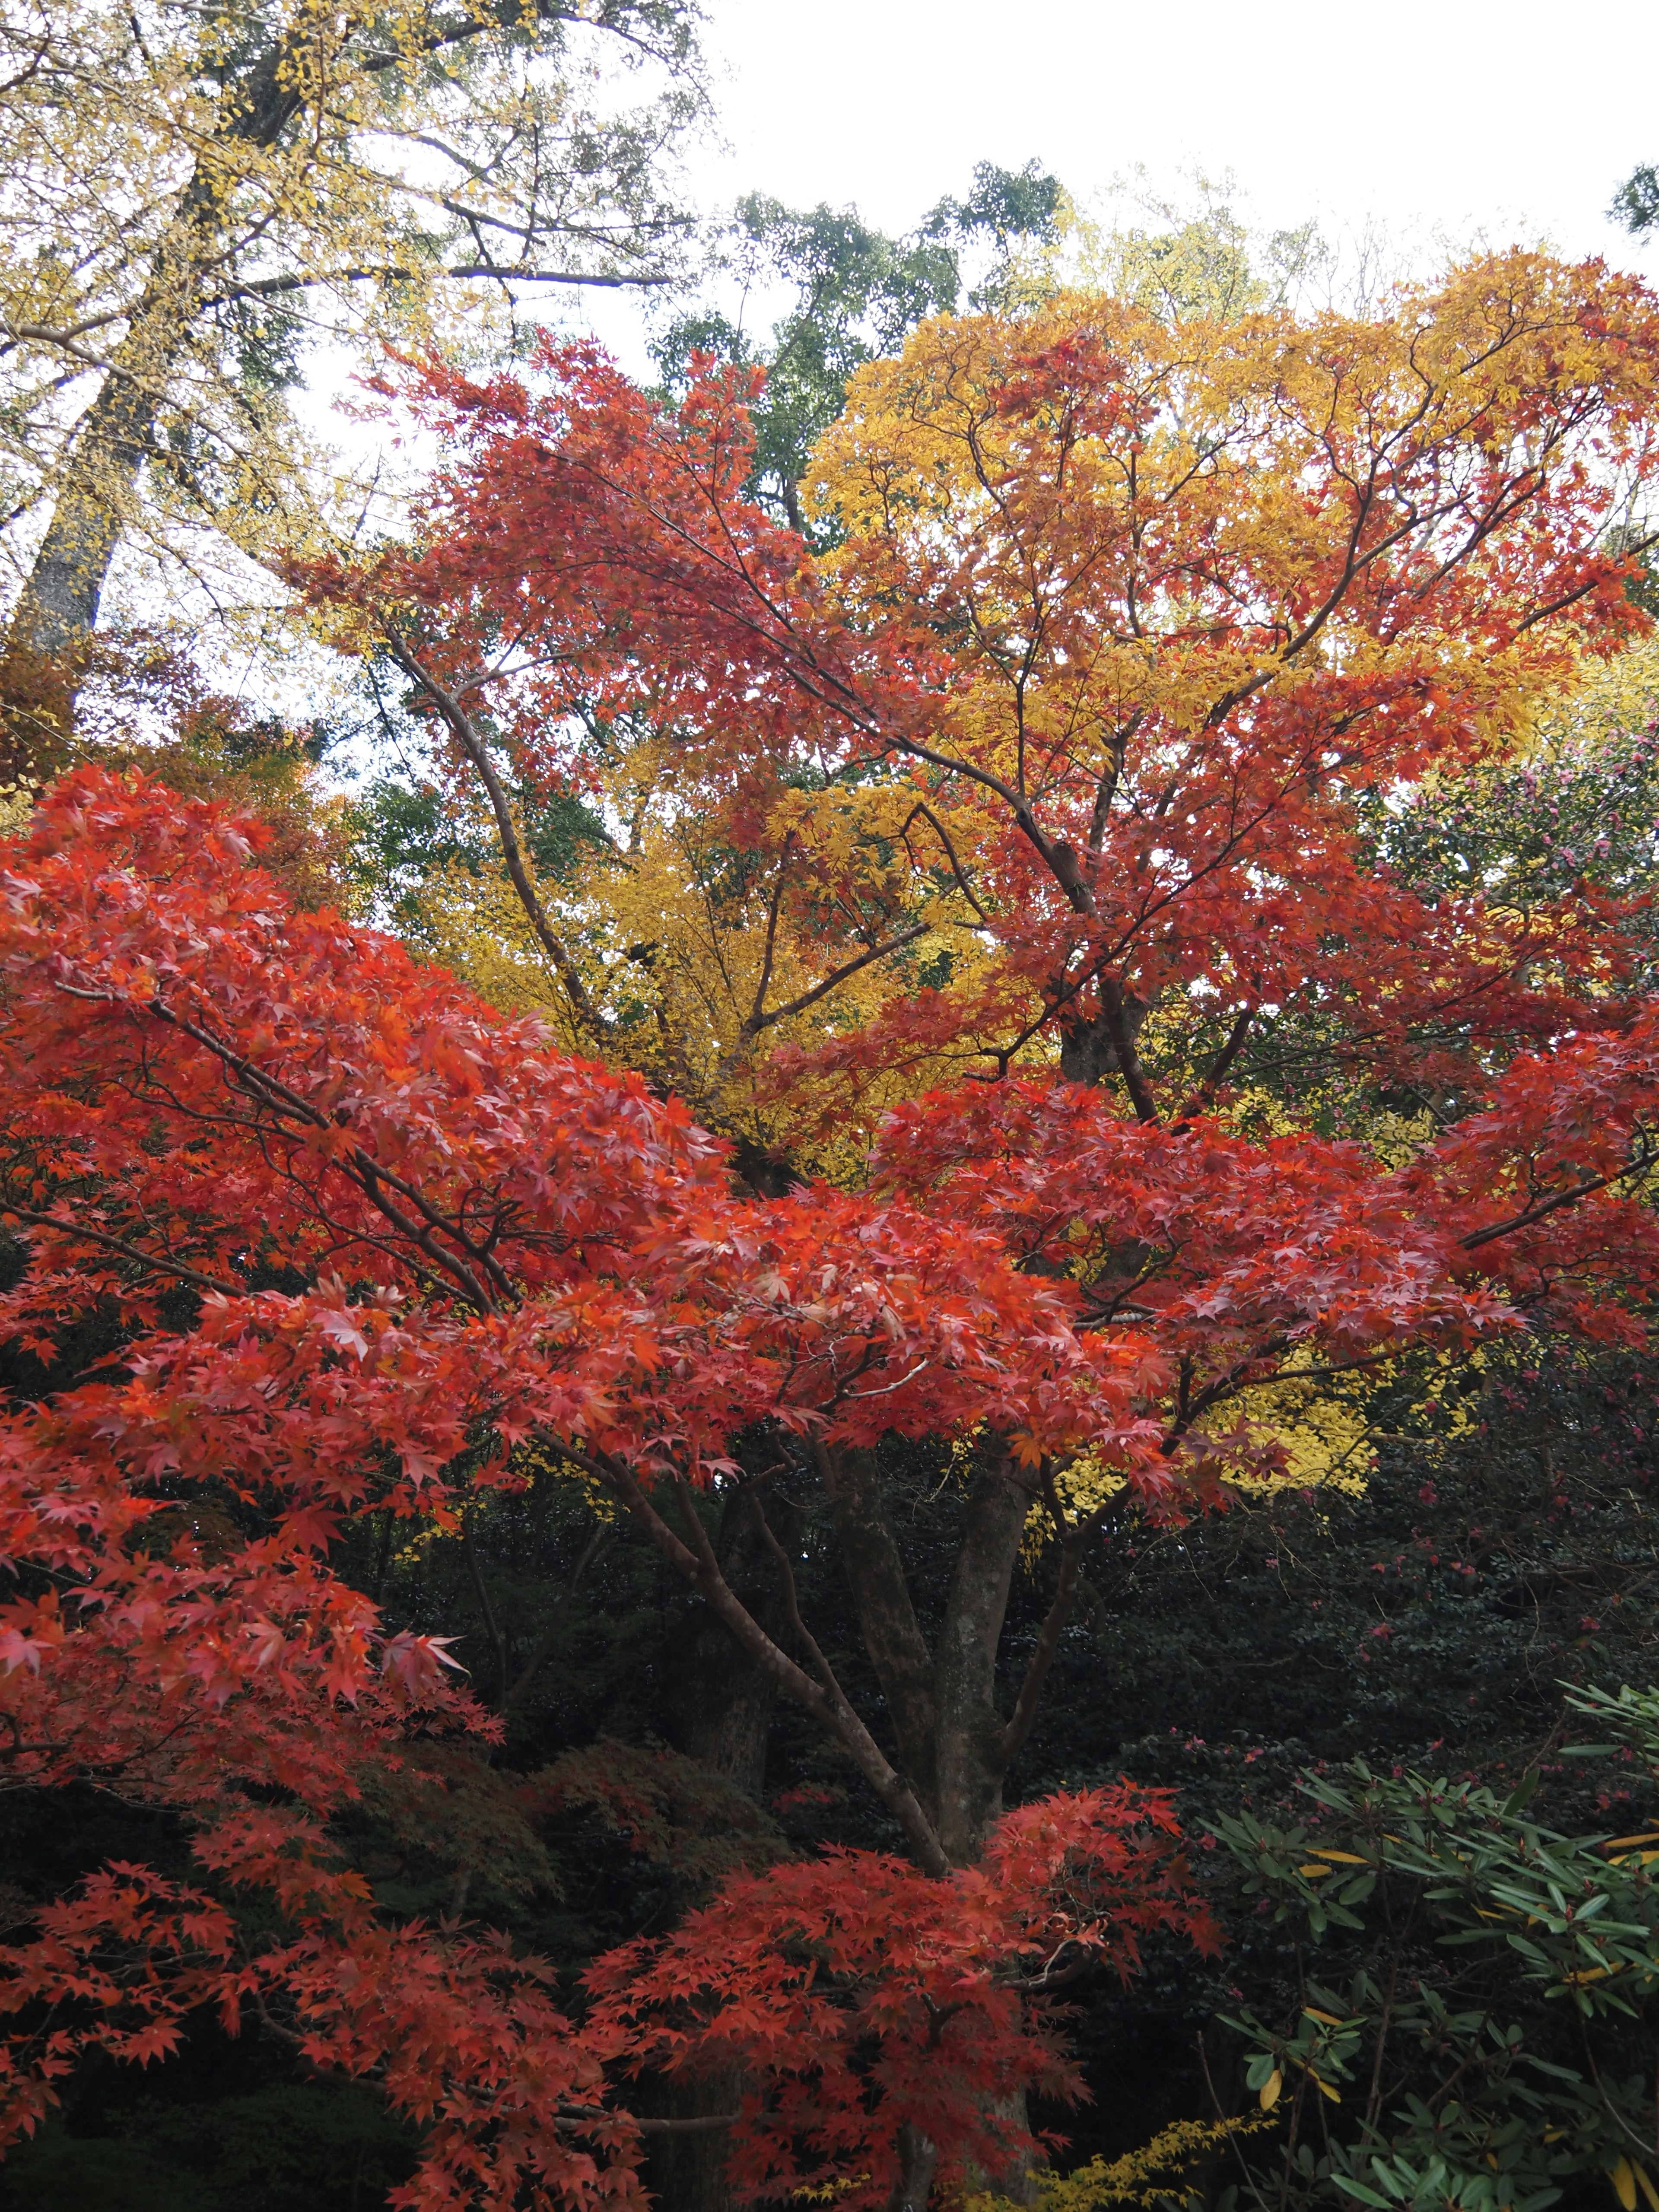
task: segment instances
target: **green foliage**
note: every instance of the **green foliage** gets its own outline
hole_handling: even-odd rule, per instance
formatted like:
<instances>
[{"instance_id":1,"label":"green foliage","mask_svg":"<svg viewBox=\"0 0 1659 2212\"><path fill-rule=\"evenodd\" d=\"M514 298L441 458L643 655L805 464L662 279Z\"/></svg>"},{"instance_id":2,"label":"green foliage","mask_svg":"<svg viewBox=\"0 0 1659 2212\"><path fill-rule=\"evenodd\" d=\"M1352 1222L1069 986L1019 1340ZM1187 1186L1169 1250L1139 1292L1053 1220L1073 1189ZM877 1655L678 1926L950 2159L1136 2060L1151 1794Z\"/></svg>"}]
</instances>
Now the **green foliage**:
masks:
<instances>
[{"instance_id":1,"label":"green foliage","mask_svg":"<svg viewBox=\"0 0 1659 2212\"><path fill-rule=\"evenodd\" d=\"M1442 897L1480 888L1492 904L1531 913L1588 881L1617 896L1639 896L1654 881L1659 830L1659 698L1651 694L1607 723L1575 718L1546 732L1536 744L1448 792L1430 782L1407 802L1397 802L1380 822L1380 842L1386 859L1410 881Z\"/></svg>"},{"instance_id":2,"label":"green foliage","mask_svg":"<svg viewBox=\"0 0 1659 2212\"><path fill-rule=\"evenodd\" d=\"M284 2084L188 2103L142 2097L106 2112L97 2133L78 2132L58 2118L8 2154L4 2203L15 2212L361 2212L384 2202L387 2190L405 2178L412 2163L412 2142L371 2088L340 2084Z\"/></svg>"},{"instance_id":3,"label":"green foliage","mask_svg":"<svg viewBox=\"0 0 1659 2212\"><path fill-rule=\"evenodd\" d=\"M1005 264L1021 240L1051 240L1055 236L1063 195L1057 179L1031 161L1017 173L985 161L975 165L972 188L965 202L947 197L940 201L921 226L924 235L964 240L978 235L993 240Z\"/></svg>"},{"instance_id":4,"label":"green foliage","mask_svg":"<svg viewBox=\"0 0 1659 2212\"><path fill-rule=\"evenodd\" d=\"M499 876L498 850L489 827L479 816L461 811L427 775L398 770L374 775L360 787L344 809L345 869L356 903L425 957L441 953L444 933L440 918L446 887ZM611 842L601 821L578 797L562 791L539 791L514 783L512 792L521 840L541 883L564 882L583 855Z\"/></svg>"},{"instance_id":5,"label":"green foliage","mask_svg":"<svg viewBox=\"0 0 1659 2212\"><path fill-rule=\"evenodd\" d=\"M1659 222L1659 169L1652 164L1639 165L1619 189L1609 212L1633 233L1639 234Z\"/></svg>"},{"instance_id":6,"label":"green foliage","mask_svg":"<svg viewBox=\"0 0 1659 2212\"><path fill-rule=\"evenodd\" d=\"M381 915L412 944L420 941L420 887L432 873L458 862L476 871L484 865L488 851L481 838L471 836L445 805L435 786L426 781L406 781L394 774L373 776L355 795L350 805L351 871L368 909Z\"/></svg>"},{"instance_id":7,"label":"green foliage","mask_svg":"<svg viewBox=\"0 0 1659 2212\"><path fill-rule=\"evenodd\" d=\"M738 202L723 257L744 290L793 295L763 347L720 310L705 304L684 310L659 334L653 350L665 384L671 392L683 390L695 352L766 366L766 392L755 415L756 454L750 488L799 529L804 526L796 491L814 444L843 409L847 380L861 364L896 350L917 324L961 303L970 264L986 264L969 295L972 305L989 304L1002 295L1021 249L1056 240L1063 197L1058 181L1032 161L1016 173L981 162L966 199L943 198L915 231L896 240L871 228L852 209L796 210L757 192Z\"/></svg>"},{"instance_id":8,"label":"green foliage","mask_svg":"<svg viewBox=\"0 0 1659 2212\"><path fill-rule=\"evenodd\" d=\"M1339 1775L1308 1773L1301 1784L1308 1816L1288 1826L1246 1814L1217 1817L1212 1830L1239 1869L1243 1893L1290 1937L1297 1966L1294 1997L1275 2017L1247 2008L1228 2021L1247 2041L1249 2082L1267 2110L1284 2102L1288 2118L1280 2160L1244 2185L1254 2202L1356 2202L1371 2208L1459 2206L1466 2212L1539 2212L1581 2180L1626 2166L1656 2138L1651 2061L1659 2043L1659 1894L1651 1875L1656 1834L1567 1833L1532 1817L1536 1770L1512 1790L1413 1771L1385 1776L1358 1759ZM1600 1723L1601 1741L1566 1753L1634 1763L1649 1785L1659 1770L1659 1692L1575 1692L1569 1704Z\"/></svg>"},{"instance_id":9,"label":"green foliage","mask_svg":"<svg viewBox=\"0 0 1659 2212\"><path fill-rule=\"evenodd\" d=\"M1480 1369L1404 1368L1370 1398L1375 1465L1359 1497L1286 1489L1170 1528L1123 1518L1085 1565L1085 1602L1057 1653L1046 1711L1012 1784L1017 1796L1121 1775L1176 1787L1190 1833L1244 1811L1285 1829L1305 1817L1296 1780L1305 1768L1365 1758L1378 1773L1415 1767L1509 1792L1532 1765L1549 1761L1547 1817L1564 1831L1632 1832L1644 1824L1643 1776L1623 1760L1559 1762L1562 1683L1656 1680L1659 1638L1645 1592L1652 1563L1652 1496L1659 1469L1659 1389L1650 1361L1529 1339ZM1218 1849L1200 1856L1231 1941L1216 1972L1155 1955L1133 1992L1091 1985L1077 2028L1096 2102L1080 2114L1054 2114L1073 2160L1119 2155L1168 2118L1212 2118L1243 2091L1242 2045L1218 2021L1246 2003L1275 2021L1299 1996L1291 1934L1236 1887L1234 1863ZM1007 1659L1011 1685L1030 1650L1050 1568L1039 1559L1017 1589Z\"/></svg>"}]
</instances>

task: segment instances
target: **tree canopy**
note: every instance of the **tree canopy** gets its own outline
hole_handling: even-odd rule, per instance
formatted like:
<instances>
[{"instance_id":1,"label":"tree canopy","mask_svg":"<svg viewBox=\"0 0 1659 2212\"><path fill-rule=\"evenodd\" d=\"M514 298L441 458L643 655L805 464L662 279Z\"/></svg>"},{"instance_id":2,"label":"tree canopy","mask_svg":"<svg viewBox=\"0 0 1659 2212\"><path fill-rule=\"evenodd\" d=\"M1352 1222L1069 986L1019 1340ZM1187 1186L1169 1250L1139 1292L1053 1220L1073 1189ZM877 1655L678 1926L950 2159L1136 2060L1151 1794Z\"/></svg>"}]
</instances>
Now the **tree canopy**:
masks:
<instances>
[{"instance_id":1,"label":"tree canopy","mask_svg":"<svg viewBox=\"0 0 1659 2212\"><path fill-rule=\"evenodd\" d=\"M289 574L429 742L418 949L307 897L258 814L106 762L77 768L13 821L0 878L2 1202L20 1257L0 1314L15 1362L0 1451L9 1778L25 1793L97 1788L172 1823L173 1859L82 1869L0 1953L9 2126L31 2128L97 2053L149 2061L206 2012L378 2091L416 2130L402 2204L636 2203L647 2163L708 2136L745 2201L831 2193L873 2208L1033 2194L1057 2111L1085 2086L1059 2002L1082 1984L1212 1972L1223 1900L1248 1999L1209 1987L1198 2044L1211 2105L1132 2159L1050 2185L1056 2209L1220 2191L1226 2156L1260 2202L1442 2203L1522 2212L1658 2122L1644 2074L1598 2087L1609 2033L1650 2018L1646 1838L1464 1780L1316 1775L1294 1809L1200 1802L1206 1871L1162 1781L1032 1762L1103 1579L1262 1525L1360 1486L1380 1437L1492 1438L1553 1389L1559 1431L1639 1455L1656 1262L1651 869L1651 624L1626 520L1659 467L1659 310L1636 280L1522 252L1482 256L1361 316L1018 288L904 324L826 415L791 514L756 364L689 352L679 389L642 391L592 344L544 343L527 371L410 363L402 389L443 453L416 530L356 559L296 546ZM684 1748L537 1740L527 1715L599 1563L626 1551L686 1604L672 1670ZM575 1808L666 1874L654 1905L556 1960L477 1921L556 1882L547 1838ZM939 224L1042 234L1047 181L988 173ZM832 239L852 338L897 264ZM376 1887L367 1837L418 1831L428 1887ZM1644 1794L1649 1706L1588 1699ZM609 1668L636 1680L648 1605L624 1575ZM1480 2003L1453 2008L1441 1941L1479 1946ZM852 1832L793 1842L787 1817L840 1794ZM761 1808L770 1730L791 1741L794 1787ZM1328 2119L1365 2051L1375 2067L1363 2118ZM1359 1575L1403 1583L1417 1529ZM1277 2179L1244 2136L1285 2127ZM1313 1954L1352 1938L1343 1990ZM559 1556L526 1620L506 1609ZM1568 2055L1561 1999L1595 2031Z\"/></svg>"}]
</instances>

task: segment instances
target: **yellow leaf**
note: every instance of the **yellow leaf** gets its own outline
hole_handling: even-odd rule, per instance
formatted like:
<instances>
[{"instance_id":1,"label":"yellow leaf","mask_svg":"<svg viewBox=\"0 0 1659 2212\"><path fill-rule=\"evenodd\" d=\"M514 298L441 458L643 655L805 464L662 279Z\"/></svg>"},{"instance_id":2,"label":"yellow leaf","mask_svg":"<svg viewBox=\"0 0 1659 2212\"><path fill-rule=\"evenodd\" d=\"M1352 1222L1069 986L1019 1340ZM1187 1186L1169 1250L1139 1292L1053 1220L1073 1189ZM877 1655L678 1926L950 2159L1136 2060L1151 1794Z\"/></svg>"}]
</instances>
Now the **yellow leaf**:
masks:
<instances>
[{"instance_id":1,"label":"yellow leaf","mask_svg":"<svg viewBox=\"0 0 1659 2212\"><path fill-rule=\"evenodd\" d=\"M1638 2162L1632 2161L1635 2178L1652 2212L1659 2212L1659 2192L1643 2166Z\"/></svg>"},{"instance_id":2,"label":"yellow leaf","mask_svg":"<svg viewBox=\"0 0 1659 2212\"><path fill-rule=\"evenodd\" d=\"M1299 1866L1297 1869L1298 1875L1310 1880L1320 1878L1328 1875L1334 1870L1331 1867L1313 1861Z\"/></svg>"},{"instance_id":3,"label":"yellow leaf","mask_svg":"<svg viewBox=\"0 0 1659 2212\"><path fill-rule=\"evenodd\" d=\"M1629 2160L1622 2157L1609 2171L1609 2177L1623 2212L1635 2212L1637 2191L1633 2172Z\"/></svg>"},{"instance_id":4,"label":"yellow leaf","mask_svg":"<svg viewBox=\"0 0 1659 2212\"><path fill-rule=\"evenodd\" d=\"M1317 2008L1304 2006L1303 2009L1304 2014L1334 2027L1339 2027L1342 2024L1338 2018Z\"/></svg>"},{"instance_id":5,"label":"yellow leaf","mask_svg":"<svg viewBox=\"0 0 1659 2212\"><path fill-rule=\"evenodd\" d=\"M1316 1855L1322 1858L1342 1863L1363 1866L1370 1863L1359 1855L1331 1849L1319 1848Z\"/></svg>"},{"instance_id":6,"label":"yellow leaf","mask_svg":"<svg viewBox=\"0 0 1659 2212\"><path fill-rule=\"evenodd\" d=\"M1310 2076L1325 2096L1333 2102L1341 2102L1340 2096L1334 2088L1310 2069Z\"/></svg>"},{"instance_id":7,"label":"yellow leaf","mask_svg":"<svg viewBox=\"0 0 1659 2212\"><path fill-rule=\"evenodd\" d=\"M1264 2112L1272 2110L1279 2100L1283 2085L1281 2070L1275 2068L1261 2087L1259 2100L1261 2108Z\"/></svg>"}]
</instances>

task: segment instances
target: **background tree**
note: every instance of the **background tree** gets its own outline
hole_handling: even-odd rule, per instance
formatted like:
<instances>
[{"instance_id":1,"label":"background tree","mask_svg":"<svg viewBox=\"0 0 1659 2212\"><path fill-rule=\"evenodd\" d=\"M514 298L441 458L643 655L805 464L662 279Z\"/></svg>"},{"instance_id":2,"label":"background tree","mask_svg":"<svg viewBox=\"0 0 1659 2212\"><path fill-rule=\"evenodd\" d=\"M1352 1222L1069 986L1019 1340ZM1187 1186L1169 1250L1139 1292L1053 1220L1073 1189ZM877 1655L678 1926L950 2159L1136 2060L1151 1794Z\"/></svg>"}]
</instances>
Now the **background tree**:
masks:
<instances>
[{"instance_id":1,"label":"background tree","mask_svg":"<svg viewBox=\"0 0 1659 2212\"><path fill-rule=\"evenodd\" d=\"M772 1141L817 1085L824 1125L849 1132L933 1072L983 1059L1005 1066L1058 1036L1066 1073L1114 1066L1113 1019L1131 1024L1129 1064L1197 1023L1169 1061L1170 1086L1193 1091L1237 1024L1247 1068L1299 991L1293 948L1331 891L1306 868L1340 866L1372 1063L1434 1023L1398 948L1450 932L1463 961L1493 928L1475 1008L1502 1003L1519 942L1507 925L1438 894L1398 909L1369 848L1349 842L1358 793L1496 741L1571 671L1574 625L1619 627L1627 562L1612 548L1584 568L1545 561L1522 590L1549 622L1486 594L1505 500L1553 500L1520 447L1491 475L1472 457L1459 357L1507 313L1516 356L1584 312L1539 268L1519 260L1474 271L1437 302L1446 349L1431 369L1401 307L1398 321L1310 325L1284 366L1285 316L1175 324L1081 295L1030 319L931 325L902 366L867 373L870 400L829 441L823 497L854 535L812 568L739 496L744 390L709 384L672 427L584 356L522 438L518 398L452 386L456 429L477 447L437 507L432 559L385 582L445 603L447 558L472 625L453 641L468 697L487 703L507 780L488 805L501 823L513 787L589 806L579 867L525 917L558 979L563 1018L626 1054L666 1050L662 1071L710 1117ZM1273 465L1308 452L1362 489L1329 495L1314 540L1282 538ZM1095 881L1138 882L1148 809L1184 840L1146 909L1095 913ZM1247 896L1254 950L1215 947L1210 901L1263 865L1279 885L1271 917ZM1247 793L1182 727L1244 714L1267 781ZM1439 377L1423 413L1359 427L1371 393L1396 374ZM629 643L645 605L685 644L672 675ZM1327 656L1352 625L1371 660L1340 708ZM1170 579L1199 561L1217 607L1190 635ZM767 1048L830 1018L805 1086ZM1013 354L1042 346L1054 390L1010 389ZM1581 427L1569 377L1553 396L1562 465ZM489 748L454 723L455 693L442 714L468 778ZM696 660L729 617L727 672L706 678ZM1332 395L1354 416L1323 441L1312 418ZM1358 716L1337 757L1313 732L1346 711ZM800 603L769 604L773 565L799 579ZM1290 747L1267 770L1263 714L1277 716ZM1070 411L1107 404L1129 410L1104 432ZM582 441L618 434L626 417L627 467ZM1103 330L1133 362L1081 360ZM962 718L959 732L901 726L909 716ZM1226 548L1200 549L1213 514L1229 517ZM586 592L601 543L617 580ZM1492 625L1478 666L1460 632ZM1419 592L1409 562L1433 557L1435 584ZM468 502L488 500L493 519L476 541ZM978 517L979 475L1006 489ZM1124 564L1157 531L1145 575ZM1232 608L1261 601L1260 625L1237 623ZM1119 462L1112 440L1155 439ZM1125 760L1095 751L1117 727ZM1244 409L1224 436L1206 416ZM1376 916L1358 965L1361 908ZM1385 521L1385 481L1403 503Z\"/></svg>"},{"instance_id":2,"label":"background tree","mask_svg":"<svg viewBox=\"0 0 1659 2212\"><path fill-rule=\"evenodd\" d=\"M1611 212L1626 224L1626 228L1639 235L1659 221L1659 172L1652 164L1639 165L1622 185L1615 197Z\"/></svg>"},{"instance_id":3,"label":"background tree","mask_svg":"<svg viewBox=\"0 0 1659 2212\"><path fill-rule=\"evenodd\" d=\"M766 369L765 385L753 406L750 490L798 530L804 527L799 490L813 447L845 405L848 380L865 362L896 350L920 321L962 306L1004 303L1020 282L1042 282L1045 249L1057 246L1069 216L1060 183L1031 161L1018 173L980 162L965 201L945 196L910 234L896 240L871 228L851 210L792 210L757 192L739 202L722 256L727 283L740 283L745 312L754 294L763 308L781 289L794 296L765 344L715 306L682 308L659 334L652 349L670 393L684 393L696 354Z\"/></svg>"},{"instance_id":4,"label":"background tree","mask_svg":"<svg viewBox=\"0 0 1659 2212\"><path fill-rule=\"evenodd\" d=\"M49 672L70 663L93 627L113 554L125 537L200 573L216 532L258 558L296 538L343 486L286 403L307 350L378 363L384 343L426 345L465 307L509 328L525 287L662 283L685 227L664 185L671 139L697 112L691 18L674 0L605 0L603 6L416 4L343 15L304 4L207 15L164 1L137 10L19 0L0 21L0 110L9 151L0 212L7 275L0 287L0 338L8 374L4 515L21 580L8 640L15 759L52 758L64 710ZM631 111L619 102L617 82L643 71L647 97Z\"/></svg>"},{"instance_id":5,"label":"background tree","mask_svg":"<svg viewBox=\"0 0 1659 2212\"><path fill-rule=\"evenodd\" d=\"M1054 291L1062 266L1081 265L1102 288L1161 319L1224 321L1278 302L1318 246L1307 234L1268 241L1267 277L1251 267L1249 236L1224 203L1207 191L1196 216L1164 205L1149 211L1169 228L1108 231L1077 218L1054 179L980 165L967 203L946 198L908 239L894 241L827 208L803 216L754 200L741 212L736 267L764 302L786 281L797 303L776 327L769 355L713 306L678 315L657 347L670 392L683 398L694 353L766 369L747 404L755 450L745 489L774 514L799 520L811 441L842 411L847 376L882 347L897 345L933 305L956 306L974 270L973 301L1016 307ZM498 765L528 870L566 909L573 933L630 977L613 1012L627 1053L659 1060L660 1079L695 1098L703 1116L734 1128L757 1163L791 1141L782 1116L750 1095L739 1108L730 1090L756 1044L817 1036L823 1001L753 1028L769 885L763 854L733 844L719 814L664 804L662 763L647 718L610 721L605 778L624 826L620 843L590 804L503 757ZM379 769L351 809L359 842L356 873L368 901L425 952L458 968L501 1003L538 1006L563 1026L571 1017L558 967L502 865L494 811L432 781L417 684L413 722L400 696L408 678L390 659L369 665L372 714L362 731ZM829 912L863 925L862 957L897 915L908 863L837 878L826 894ZM786 915L769 939L778 1003L817 988L824 971L801 958ZM835 994L843 1026L854 1005L868 1016L880 1004L886 967L879 959L842 977ZM847 851L859 835L844 804L820 820L820 836ZM711 1054L724 1066L724 1097L710 1090ZM579 1019L570 1042L592 1045L593 1024ZM912 965L925 976L940 963L917 954ZM848 1160L856 1160L860 1135L849 1133Z\"/></svg>"}]
</instances>

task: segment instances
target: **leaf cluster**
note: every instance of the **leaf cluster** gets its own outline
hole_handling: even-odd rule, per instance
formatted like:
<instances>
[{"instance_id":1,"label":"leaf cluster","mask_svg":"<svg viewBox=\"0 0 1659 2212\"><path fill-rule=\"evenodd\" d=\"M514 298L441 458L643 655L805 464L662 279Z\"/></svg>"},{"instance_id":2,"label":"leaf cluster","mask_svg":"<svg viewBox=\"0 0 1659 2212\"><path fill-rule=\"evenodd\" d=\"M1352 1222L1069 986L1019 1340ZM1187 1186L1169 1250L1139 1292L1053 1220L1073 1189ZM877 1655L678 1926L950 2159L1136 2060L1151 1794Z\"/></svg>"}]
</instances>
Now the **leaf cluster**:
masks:
<instances>
[{"instance_id":1,"label":"leaf cluster","mask_svg":"<svg viewBox=\"0 0 1659 2212\"><path fill-rule=\"evenodd\" d=\"M1540 1825L1528 1811L1538 1772L1509 1792L1407 1771L1381 1777L1362 1761L1303 1781L1310 1819L1284 1828L1242 1814L1215 1819L1214 1833L1240 1869L1245 1896L1291 1934L1301 1984L1292 2019L1269 2026L1253 2012L1231 2021L1249 2047L1249 2081L1266 2111L1287 2103L1283 2182L1299 2202L1328 2192L1373 2207L1448 2202L1472 2209L1554 2203L1580 2178L1620 2169L1626 2185L1655 2130L1651 2082L1634 2060L1648 2032L1659 1974L1659 1918L1649 1867L1652 1835L1573 1834ZM1613 1757L1627 1746L1650 1767L1656 1748L1651 1696L1573 1692L1568 1702L1600 1724L1601 1741L1566 1752ZM1340 1948L1346 1973L1339 1982L1322 1953ZM1266 2172L1244 2194L1281 2186Z\"/></svg>"}]
</instances>

